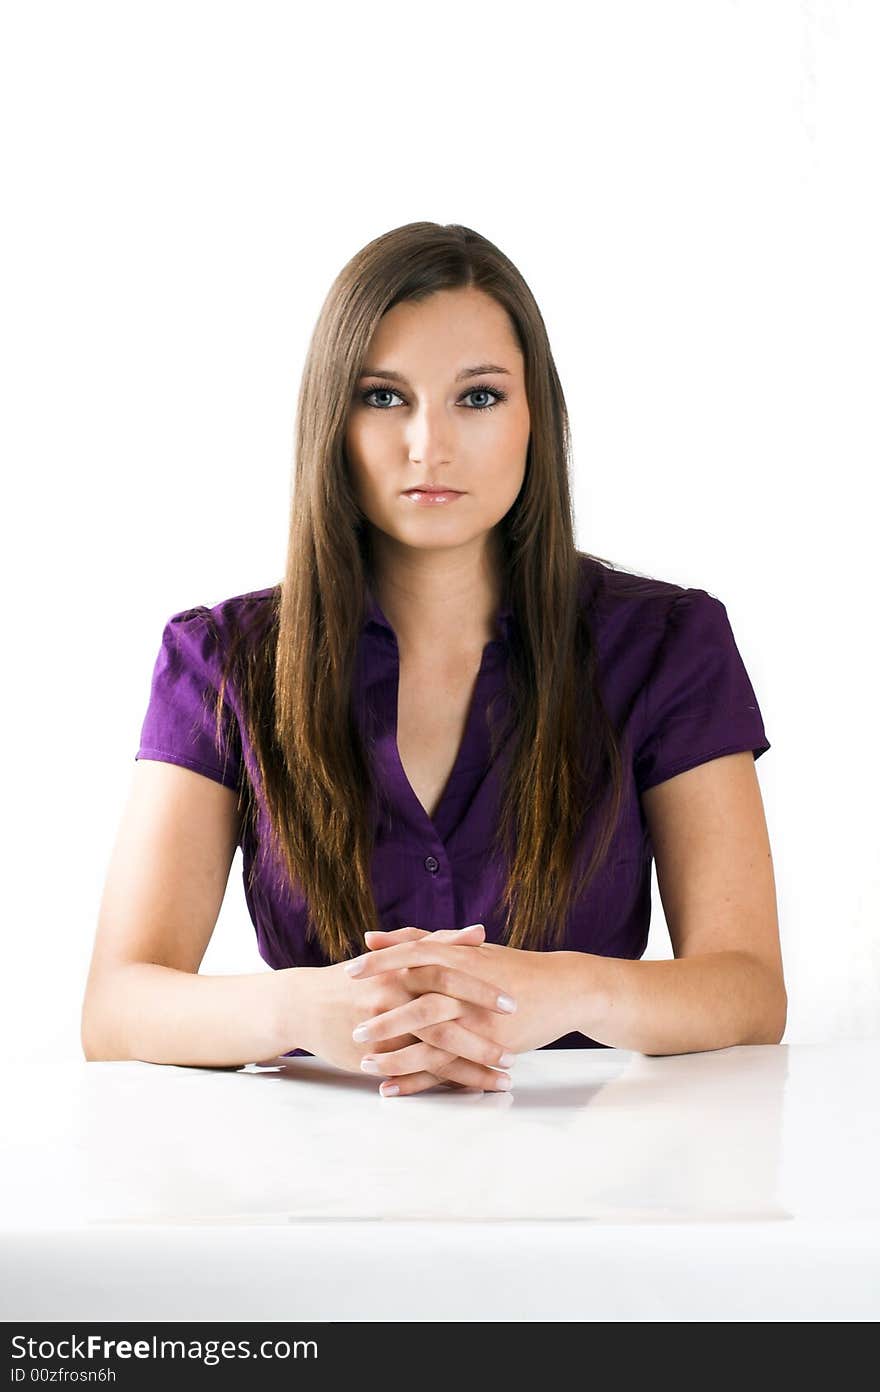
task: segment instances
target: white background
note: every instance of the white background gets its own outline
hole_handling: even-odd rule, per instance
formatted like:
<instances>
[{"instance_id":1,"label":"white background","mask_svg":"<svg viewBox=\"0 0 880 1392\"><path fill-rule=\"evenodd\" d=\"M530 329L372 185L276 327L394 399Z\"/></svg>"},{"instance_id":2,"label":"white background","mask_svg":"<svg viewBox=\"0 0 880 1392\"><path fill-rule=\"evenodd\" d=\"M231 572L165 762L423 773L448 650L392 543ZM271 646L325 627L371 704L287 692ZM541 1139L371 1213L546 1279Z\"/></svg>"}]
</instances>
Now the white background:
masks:
<instances>
[{"instance_id":1,"label":"white background","mask_svg":"<svg viewBox=\"0 0 880 1392\"><path fill-rule=\"evenodd\" d=\"M361 6L329 3L39 3L5 4L0 23L3 544L5 761L2 1047L6 1057L79 1056L80 1007L107 862L129 782L162 629L172 612L278 582L283 572L296 393L311 327L337 270L368 240L407 221L465 222L496 242L520 268L541 306L571 413L578 545L628 568L707 590L724 601L773 746L757 765L773 846L789 1004L787 1043L880 1035L876 516L880 217L876 207L880 14L871 0L669 0L652 3ZM202 972L263 970L243 896L240 851ZM656 890L649 956L672 955Z\"/></svg>"}]
</instances>

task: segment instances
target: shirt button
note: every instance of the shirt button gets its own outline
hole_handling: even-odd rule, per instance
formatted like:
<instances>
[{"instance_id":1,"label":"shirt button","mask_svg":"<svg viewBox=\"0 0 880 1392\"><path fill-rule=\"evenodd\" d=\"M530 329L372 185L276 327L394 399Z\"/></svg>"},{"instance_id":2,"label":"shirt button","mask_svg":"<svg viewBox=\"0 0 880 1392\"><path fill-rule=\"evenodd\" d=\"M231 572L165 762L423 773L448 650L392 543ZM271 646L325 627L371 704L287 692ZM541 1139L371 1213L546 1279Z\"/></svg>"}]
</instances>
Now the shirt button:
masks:
<instances>
[{"instance_id":1,"label":"shirt button","mask_svg":"<svg viewBox=\"0 0 880 1392\"><path fill-rule=\"evenodd\" d=\"M425 867L429 872L434 873L439 869L439 861L432 855L425 858L424 863Z\"/></svg>"}]
</instances>

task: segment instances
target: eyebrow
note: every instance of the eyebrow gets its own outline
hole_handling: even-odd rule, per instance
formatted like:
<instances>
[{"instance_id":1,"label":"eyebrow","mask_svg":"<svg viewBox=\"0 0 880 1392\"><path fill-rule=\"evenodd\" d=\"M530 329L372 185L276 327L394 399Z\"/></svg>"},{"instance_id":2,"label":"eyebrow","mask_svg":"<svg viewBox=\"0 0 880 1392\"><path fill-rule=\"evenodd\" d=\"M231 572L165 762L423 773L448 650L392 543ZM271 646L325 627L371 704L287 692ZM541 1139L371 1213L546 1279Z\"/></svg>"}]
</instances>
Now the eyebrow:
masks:
<instances>
[{"instance_id":1,"label":"eyebrow","mask_svg":"<svg viewBox=\"0 0 880 1392\"><path fill-rule=\"evenodd\" d=\"M456 374L455 381L460 381L473 376L479 376L492 373L507 375L512 375L509 370L502 366L494 364L486 363L463 368ZM405 385L409 385L405 376L393 370L365 368L359 375L359 379L365 377L382 377L399 381Z\"/></svg>"}]
</instances>

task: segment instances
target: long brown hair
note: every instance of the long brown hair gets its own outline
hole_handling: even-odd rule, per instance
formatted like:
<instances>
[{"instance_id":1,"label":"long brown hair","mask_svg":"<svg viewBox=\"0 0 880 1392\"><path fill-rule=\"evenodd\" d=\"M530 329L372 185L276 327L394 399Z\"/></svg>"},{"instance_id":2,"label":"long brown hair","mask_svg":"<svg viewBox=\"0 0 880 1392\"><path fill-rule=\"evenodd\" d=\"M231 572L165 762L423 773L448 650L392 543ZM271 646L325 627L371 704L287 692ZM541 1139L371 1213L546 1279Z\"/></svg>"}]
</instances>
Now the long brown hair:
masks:
<instances>
[{"instance_id":1,"label":"long brown hair","mask_svg":"<svg viewBox=\"0 0 880 1392\"><path fill-rule=\"evenodd\" d=\"M620 812L623 782L619 739L599 692L589 604L583 604L569 483L570 437L566 404L539 308L520 272L494 244L466 226L414 222L381 234L351 258L332 284L313 331L299 391L285 578L260 605L256 627L230 630L216 703L218 748L226 684L233 683L256 763L269 822L274 863L308 903L309 927L329 962L337 962L364 951L364 930L381 927L370 883L373 771L353 713L352 676L371 570L370 528L354 497L344 445L347 413L380 316L402 301L419 301L442 289L477 286L506 309L523 355L531 431L523 486L499 528L509 594L515 617L508 659L510 718L501 732L490 722L493 754L509 734L513 743L493 848L506 866L504 941L511 947L549 951L562 941L568 907L594 878L606 856ZM593 853L575 884L576 842L588 817L597 822ZM243 762L239 804L255 828L256 796Z\"/></svg>"}]
</instances>

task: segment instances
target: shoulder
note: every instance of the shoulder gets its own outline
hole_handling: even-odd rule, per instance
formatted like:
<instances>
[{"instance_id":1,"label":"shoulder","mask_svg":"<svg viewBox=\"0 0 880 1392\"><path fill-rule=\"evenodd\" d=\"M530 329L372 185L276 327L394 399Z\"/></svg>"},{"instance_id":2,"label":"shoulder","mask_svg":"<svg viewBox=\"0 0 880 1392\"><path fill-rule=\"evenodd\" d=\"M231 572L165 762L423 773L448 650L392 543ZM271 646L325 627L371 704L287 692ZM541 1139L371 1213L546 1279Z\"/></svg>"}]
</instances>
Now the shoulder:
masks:
<instances>
[{"instance_id":1,"label":"shoulder","mask_svg":"<svg viewBox=\"0 0 880 1392\"><path fill-rule=\"evenodd\" d=\"M157 665L173 677L187 675L216 685L227 661L241 641L265 630L263 620L270 620L272 613L272 600L280 588L276 586L230 596L212 604L200 603L175 611L165 622Z\"/></svg>"},{"instance_id":2,"label":"shoulder","mask_svg":"<svg viewBox=\"0 0 880 1392\"><path fill-rule=\"evenodd\" d=\"M257 621L270 618L280 593L280 584L242 593L228 597L210 606L202 606L221 632L233 630L246 625L251 620Z\"/></svg>"},{"instance_id":3,"label":"shoulder","mask_svg":"<svg viewBox=\"0 0 880 1392\"><path fill-rule=\"evenodd\" d=\"M623 568L588 553L578 552L581 609L589 618L595 639L600 649L623 643L630 648L651 648L665 633L670 617L677 606L702 599L719 604L705 591Z\"/></svg>"},{"instance_id":4,"label":"shoulder","mask_svg":"<svg viewBox=\"0 0 880 1392\"><path fill-rule=\"evenodd\" d=\"M168 619L168 627L189 639L199 638L212 647L224 650L236 636L259 629L264 621L271 619L274 609L274 601L280 593L280 586L275 585L227 597L212 604L198 604L177 612Z\"/></svg>"},{"instance_id":5,"label":"shoulder","mask_svg":"<svg viewBox=\"0 0 880 1392\"><path fill-rule=\"evenodd\" d=\"M708 677L715 672L720 686L722 673L729 684L736 676L741 687L741 660L725 604L704 588L685 586L672 581L614 567L590 555L579 552L583 611L587 616L599 666L621 695L634 695L649 685L655 693L672 678L705 686Z\"/></svg>"}]
</instances>

